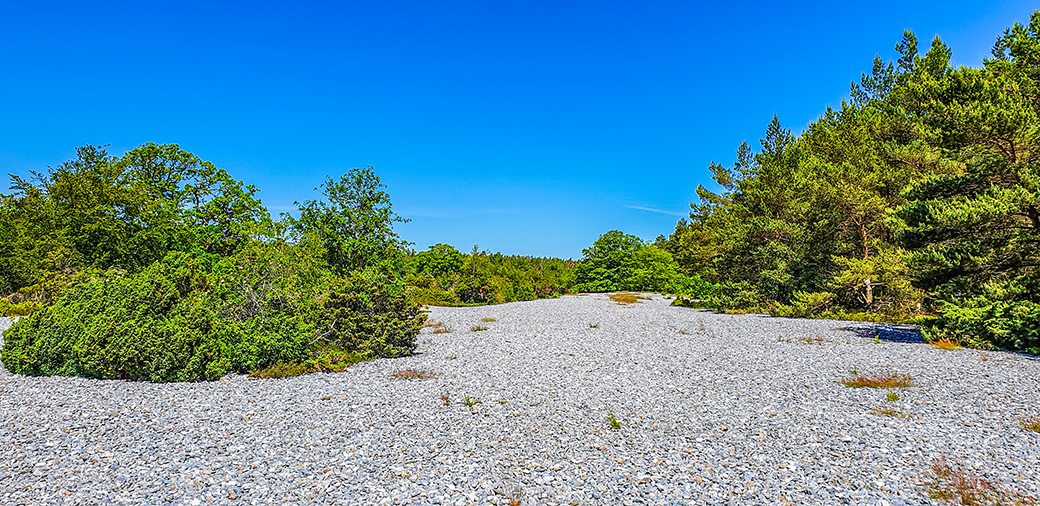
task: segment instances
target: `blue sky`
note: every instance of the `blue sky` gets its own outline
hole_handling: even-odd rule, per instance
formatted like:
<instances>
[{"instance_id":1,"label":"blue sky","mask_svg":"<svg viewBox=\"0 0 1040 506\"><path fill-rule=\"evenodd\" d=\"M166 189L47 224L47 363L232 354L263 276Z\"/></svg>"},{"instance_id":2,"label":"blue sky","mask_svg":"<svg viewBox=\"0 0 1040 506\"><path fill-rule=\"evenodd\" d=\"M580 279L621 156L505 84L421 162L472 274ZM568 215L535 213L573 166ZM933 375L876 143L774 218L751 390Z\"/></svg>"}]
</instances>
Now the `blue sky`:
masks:
<instances>
[{"instance_id":1,"label":"blue sky","mask_svg":"<svg viewBox=\"0 0 1040 506\"><path fill-rule=\"evenodd\" d=\"M353 167L372 165L387 185L396 213L413 220L397 230L419 250L441 241L467 252L473 246L505 253L576 258L602 233L613 228L648 239L671 232L701 183L709 183L709 162L731 163L736 146L744 139L755 144L773 115L796 132L847 96L850 82L869 70L874 54L890 59L905 27L916 31L923 50L936 33L953 49L954 64L978 66L998 35L1014 22L1027 22L1034 2L676 2L549 1L387 2L5 2L0 22L0 171L23 175L73 158L75 146L106 144L116 154L146 142L175 143L261 189L259 196L273 213L294 209L293 202L319 197L313 190L327 175L338 176Z\"/></svg>"}]
</instances>

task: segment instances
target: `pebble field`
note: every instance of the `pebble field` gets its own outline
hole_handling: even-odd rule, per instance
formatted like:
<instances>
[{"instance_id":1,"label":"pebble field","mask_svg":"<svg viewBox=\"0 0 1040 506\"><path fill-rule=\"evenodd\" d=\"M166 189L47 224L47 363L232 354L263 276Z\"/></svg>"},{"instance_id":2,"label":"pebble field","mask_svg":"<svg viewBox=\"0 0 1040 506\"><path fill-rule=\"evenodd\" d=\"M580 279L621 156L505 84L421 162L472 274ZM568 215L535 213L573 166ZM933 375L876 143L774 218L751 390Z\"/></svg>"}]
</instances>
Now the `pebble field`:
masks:
<instances>
[{"instance_id":1,"label":"pebble field","mask_svg":"<svg viewBox=\"0 0 1040 506\"><path fill-rule=\"evenodd\" d=\"M424 328L415 356L358 363L342 373L257 381L238 374L208 383L157 384L61 377L24 377L0 369L0 505L117 504L151 505L352 504L531 505L828 504L885 505L940 504L928 496L929 471L939 457L997 484L1040 497L1040 434L1021 427L1022 420L1040 414L1040 359L1016 353L937 349L921 341L913 328L866 323L728 315L672 306L660 294L625 306L595 294L482 307L430 308L430 320L445 326ZM896 389L849 388L841 381L856 375L909 374L914 385ZM398 379L393 374L409 368L431 374L431 378ZM0 318L0 332L12 322Z\"/></svg>"}]
</instances>

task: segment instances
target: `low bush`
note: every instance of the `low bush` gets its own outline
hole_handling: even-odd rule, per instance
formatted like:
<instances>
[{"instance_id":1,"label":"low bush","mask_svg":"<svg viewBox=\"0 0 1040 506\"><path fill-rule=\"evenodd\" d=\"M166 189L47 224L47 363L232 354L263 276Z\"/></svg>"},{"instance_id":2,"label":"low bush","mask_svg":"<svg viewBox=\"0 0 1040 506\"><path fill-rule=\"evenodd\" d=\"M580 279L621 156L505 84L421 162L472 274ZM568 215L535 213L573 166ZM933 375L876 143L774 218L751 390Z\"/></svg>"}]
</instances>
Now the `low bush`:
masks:
<instances>
[{"instance_id":1,"label":"low bush","mask_svg":"<svg viewBox=\"0 0 1040 506\"><path fill-rule=\"evenodd\" d=\"M420 307L406 297L404 283L387 269L376 267L357 273L352 273L343 279L336 280L325 306L322 327L326 328L323 339L343 349L371 354L376 357L397 357L410 354L416 347L416 338L426 319L426 315L420 311Z\"/></svg>"},{"instance_id":2,"label":"low bush","mask_svg":"<svg viewBox=\"0 0 1040 506\"><path fill-rule=\"evenodd\" d=\"M377 357L411 354L425 315L404 297L402 286L388 275L365 273L334 281L324 278L317 264L308 265L306 259L316 259L312 254L293 259L293 249L260 244L238 255L218 260L173 252L134 276L113 270L69 288L55 303L21 320L6 333L1 358L9 371L31 375L68 375L163 382L217 379L230 372L280 374L298 370L301 363L309 371L340 371L352 363Z\"/></svg>"},{"instance_id":3,"label":"low bush","mask_svg":"<svg viewBox=\"0 0 1040 506\"><path fill-rule=\"evenodd\" d=\"M1024 352L1032 354L1040 354L1040 304L1030 301L994 301L980 296L955 303L941 303L940 316L922 327L922 335L929 341L950 341L965 347L984 349L993 349L997 348Z\"/></svg>"},{"instance_id":4,"label":"low bush","mask_svg":"<svg viewBox=\"0 0 1040 506\"><path fill-rule=\"evenodd\" d=\"M306 358L304 351L310 335L309 328L299 314L292 311L278 311L269 300L255 300L240 291L242 278L234 279L235 267L231 258L216 267L205 261L175 251L133 277L115 269L70 288L55 303L20 321L6 333L2 357L6 367L13 372L34 375L64 375L156 381L188 381L218 378L233 370L244 371L261 369L279 362L296 362ZM263 319L252 313L265 310L269 310Z\"/></svg>"}]
</instances>

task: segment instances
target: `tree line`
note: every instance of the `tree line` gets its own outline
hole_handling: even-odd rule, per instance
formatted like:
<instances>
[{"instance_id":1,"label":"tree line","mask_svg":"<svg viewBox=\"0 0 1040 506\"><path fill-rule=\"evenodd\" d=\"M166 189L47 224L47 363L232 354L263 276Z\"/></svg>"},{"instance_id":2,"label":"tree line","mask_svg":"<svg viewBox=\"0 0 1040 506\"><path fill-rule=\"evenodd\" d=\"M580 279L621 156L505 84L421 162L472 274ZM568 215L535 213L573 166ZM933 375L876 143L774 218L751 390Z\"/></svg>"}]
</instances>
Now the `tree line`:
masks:
<instances>
[{"instance_id":1,"label":"tree line","mask_svg":"<svg viewBox=\"0 0 1040 506\"><path fill-rule=\"evenodd\" d=\"M928 314L923 331L928 339L949 339L969 346L996 347L1040 353L1040 295L1038 274L1040 227L1040 12L1033 12L1028 25L1016 24L997 38L990 56L978 68L950 65L951 50L937 36L922 55L914 32L906 31L896 47L899 57L894 63L876 57L871 71L852 84L849 100L826 112L797 137L774 118L756 150L746 143L739 145L732 167L713 163L709 168L719 191L697 187L698 201L663 244L687 274L700 276L712 284L706 305L730 311L764 310L784 316L814 316L903 321Z\"/></svg>"}]
</instances>

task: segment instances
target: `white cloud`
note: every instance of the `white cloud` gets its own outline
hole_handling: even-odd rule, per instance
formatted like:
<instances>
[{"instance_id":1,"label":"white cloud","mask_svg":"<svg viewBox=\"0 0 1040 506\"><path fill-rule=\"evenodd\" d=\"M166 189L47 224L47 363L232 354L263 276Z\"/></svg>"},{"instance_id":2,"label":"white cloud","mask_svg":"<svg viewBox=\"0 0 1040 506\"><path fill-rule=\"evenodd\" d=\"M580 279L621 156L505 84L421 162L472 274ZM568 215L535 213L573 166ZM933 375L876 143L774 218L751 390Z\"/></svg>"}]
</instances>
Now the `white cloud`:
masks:
<instances>
[{"instance_id":1,"label":"white cloud","mask_svg":"<svg viewBox=\"0 0 1040 506\"><path fill-rule=\"evenodd\" d=\"M627 205L626 208L639 210L656 213L669 215L683 217L687 217L689 213L683 213L671 211L664 210L648 207L643 206Z\"/></svg>"}]
</instances>

